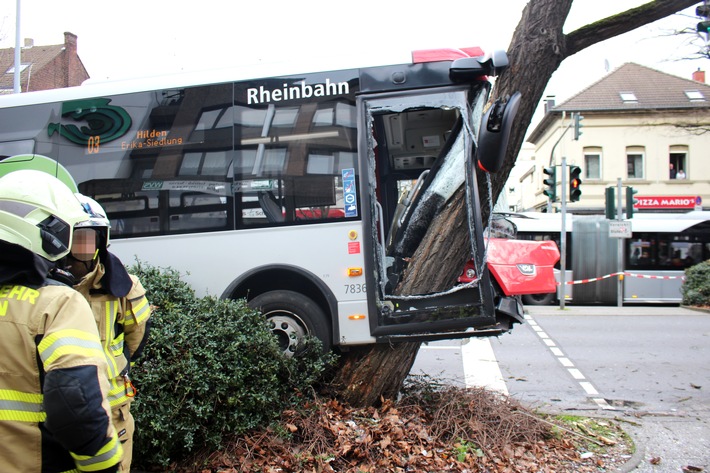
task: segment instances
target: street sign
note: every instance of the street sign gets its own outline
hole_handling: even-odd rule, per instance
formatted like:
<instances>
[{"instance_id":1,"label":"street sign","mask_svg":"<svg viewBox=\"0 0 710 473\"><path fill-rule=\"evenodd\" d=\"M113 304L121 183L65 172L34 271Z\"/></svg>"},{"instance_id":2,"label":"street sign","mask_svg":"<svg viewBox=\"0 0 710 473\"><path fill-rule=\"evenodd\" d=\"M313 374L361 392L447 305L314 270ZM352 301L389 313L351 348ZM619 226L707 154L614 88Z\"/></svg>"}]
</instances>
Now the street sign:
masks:
<instances>
[{"instance_id":1,"label":"street sign","mask_svg":"<svg viewBox=\"0 0 710 473\"><path fill-rule=\"evenodd\" d=\"M630 221L621 221L609 220L609 238L631 238L632 234L631 223Z\"/></svg>"}]
</instances>

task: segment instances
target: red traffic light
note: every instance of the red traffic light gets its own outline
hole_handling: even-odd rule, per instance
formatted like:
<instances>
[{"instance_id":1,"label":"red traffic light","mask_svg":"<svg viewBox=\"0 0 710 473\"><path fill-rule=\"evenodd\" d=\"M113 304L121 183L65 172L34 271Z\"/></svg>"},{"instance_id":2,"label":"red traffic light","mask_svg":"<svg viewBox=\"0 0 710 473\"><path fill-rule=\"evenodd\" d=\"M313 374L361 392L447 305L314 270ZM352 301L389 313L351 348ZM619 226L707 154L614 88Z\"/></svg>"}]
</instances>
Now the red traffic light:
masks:
<instances>
[{"instance_id":1,"label":"red traffic light","mask_svg":"<svg viewBox=\"0 0 710 473\"><path fill-rule=\"evenodd\" d=\"M581 173L581 168L575 165L571 165L569 169L569 190L570 202L575 202L579 201L582 193L580 188L582 181L580 177Z\"/></svg>"}]
</instances>

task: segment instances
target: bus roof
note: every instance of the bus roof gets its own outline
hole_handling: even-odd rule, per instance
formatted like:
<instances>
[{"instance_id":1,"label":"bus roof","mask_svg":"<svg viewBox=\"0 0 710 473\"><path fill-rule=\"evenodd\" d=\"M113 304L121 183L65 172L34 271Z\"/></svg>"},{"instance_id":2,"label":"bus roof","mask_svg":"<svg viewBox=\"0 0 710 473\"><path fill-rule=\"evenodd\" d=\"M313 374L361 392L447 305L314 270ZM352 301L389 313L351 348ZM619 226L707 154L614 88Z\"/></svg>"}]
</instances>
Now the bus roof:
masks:
<instances>
[{"instance_id":1,"label":"bus roof","mask_svg":"<svg viewBox=\"0 0 710 473\"><path fill-rule=\"evenodd\" d=\"M278 62L181 73L120 80L109 80L105 81L89 79L79 86L16 94L0 95L0 108L47 103L108 95L117 95L127 93L194 86L199 85L227 83L252 79L256 80L277 77L289 77L301 74L311 74L341 71L357 71L364 68L379 68L445 61L449 62L457 59L470 58L489 59L480 47L458 48L445 48L413 51L410 59L398 63L361 65L353 67L341 67L339 62L331 62L329 69L325 70L299 63L287 62Z\"/></svg>"},{"instance_id":2,"label":"bus roof","mask_svg":"<svg viewBox=\"0 0 710 473\"><path fill-rule=\"evenodd\" d=\"M0 108L46 103L109 95L117 95L136 92L187 87L197 85L218 84L251 79L294 75L293 68L288 73L283 63L259 65L161 75L148 77L117 80L97 81L90 79L79 86L7 95L0 95ZM301 71L300 73L322 72L324 71Z\"/></svg>"},{"instance_id":3,"label":"bus roof","mask_svg":"<svg viewBox=\"0 0 710 473\"><path fill-rule=\"evenodd\" d=\"M692 211L683 213L635 213L631 220L633 232L680 232L702 222L710 221L710 211ZM515 223L519 232L552 232L560 230L561 220L561 213L522 212L521 213L511 214L509 218ZM574 219L599 218L601 215L582 215L568 214L565 222L567 231L572 231Z\"/></svg>"},{"instance_id":4,"label":"bus roof","mask_svg":"<svg viewBox=\"0 0 710 473\"><path fill-rule=\"evenodd\" d=\"M684 213L635 213L631 220L632 224L632 230L635 232L680 232L697 224L710 221L710 211L693 211Z\"/></svg>"}]
</instances>

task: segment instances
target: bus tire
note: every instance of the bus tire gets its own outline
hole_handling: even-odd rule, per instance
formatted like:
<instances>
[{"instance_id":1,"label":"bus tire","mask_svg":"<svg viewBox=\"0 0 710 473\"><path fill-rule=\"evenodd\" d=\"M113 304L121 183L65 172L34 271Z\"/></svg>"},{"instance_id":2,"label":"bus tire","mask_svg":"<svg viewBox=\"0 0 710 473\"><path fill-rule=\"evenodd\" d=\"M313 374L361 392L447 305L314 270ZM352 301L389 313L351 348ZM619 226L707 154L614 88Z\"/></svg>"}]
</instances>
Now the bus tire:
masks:
<instances>
[{"instance_id":1,"label":"bus tire","mask_svg":"<svg viewBox=\"0 0 710 473\"><path fill-rule=\"evenodd\" d=\"M248 303L250 307L260 310L268 321L272 331L277 338L280 347L286 356L293 356L302 342L304 337L308 335L316 337L321 341L324 352L330 351L332 345L329 324L323 310L311 299L299 293L286 290L277 290L264 293L257 296Z\"/></svg>"},{"instance_id":2,"label":"bus tire","mask_svg":"<svg viewBox=\"0 0 710 473\"><path fill-rule=\"evenodd\" d=\"M522 296L522 300L524 305L548 305L552 304L555 298L555 293L544 293L542 294L528 294Z\"/></svg>"}]
</instances>

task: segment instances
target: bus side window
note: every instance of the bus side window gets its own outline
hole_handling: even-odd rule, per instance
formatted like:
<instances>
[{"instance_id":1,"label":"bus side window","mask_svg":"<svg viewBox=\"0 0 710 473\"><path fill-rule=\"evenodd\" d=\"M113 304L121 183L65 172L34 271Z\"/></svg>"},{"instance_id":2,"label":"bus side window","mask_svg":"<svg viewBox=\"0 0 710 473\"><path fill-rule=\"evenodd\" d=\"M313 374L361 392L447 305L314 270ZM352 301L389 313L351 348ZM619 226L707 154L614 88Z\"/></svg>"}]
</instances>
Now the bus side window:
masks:
<instances>
[{"instance_id":1,"label":"bus side window","mask_svg":"<svg viewBox=\"0 0 710 473\"><path fill-rule=\"evenodd\" d=\"M146 196L139 196L117 199L119 198L102 199L99 195L97 198L110 217L112 237L136 236L147 233L154 233L158 231L157 216L149 212L149 198Z\"/></svg>"},{"instance_id":2,"label":"bus side window","mask_svg":"<svg viewBox=\"0 0 710 473\"><path fill-rule=\"evenodd\" d=\"M209 194L200 192L187 192L177 191L171 200L170 217L170 233L177 232L201 230L226 230L229 222L227 207L228 200L226 196Z\"/></svg>"},{"instance_id":3,"label":"bus side window","mask_svg":"<svg viewBox=\"0 0 710 473\"><path fill-rule=\"evenodd\" d=\"M293 196L294 216L296 220L305 220L324 219L334 217L344 217L343 206L342 201L337 203L336 192L336 176L327 175L314 175L298 176L287 182L286 189L286 196ZM340 211L335 210L339 205Z\"/></svg>"}]
</instances>

